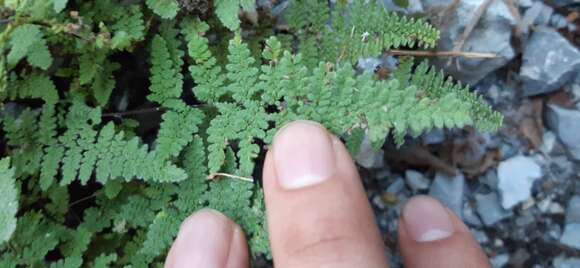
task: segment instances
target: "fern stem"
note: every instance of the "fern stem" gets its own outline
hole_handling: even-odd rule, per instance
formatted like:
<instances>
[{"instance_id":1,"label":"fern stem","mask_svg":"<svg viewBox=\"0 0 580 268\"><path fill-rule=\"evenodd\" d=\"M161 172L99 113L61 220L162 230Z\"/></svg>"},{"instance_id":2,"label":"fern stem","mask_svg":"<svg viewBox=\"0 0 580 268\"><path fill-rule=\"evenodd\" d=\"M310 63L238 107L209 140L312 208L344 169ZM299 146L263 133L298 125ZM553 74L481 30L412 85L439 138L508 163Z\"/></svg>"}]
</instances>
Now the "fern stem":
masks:
<instances>
[{"instance_id":1,"label":"fern stem","mask_svg":"<svg viewBox=\"0 0 580 268\"><path fill-rule=\"evenodd\" d=\"M135 110L123 112L109 113L104 113L103 112L102 117L121 117L125 116L132 115L147 113L164 111L167 109L163 107L153 107L155 108L150 108Z\"/></svg>"},{"instance_id":2,"label":"fern stem","mask_svg":"<svg viewBox=\"0 0 580 268\"><path fill-rule=\"evenodd\" d=\"M70 203L68 207L70 208L78 204L90 199L97 197L99 194L99 192L93 194L80 199L73 201L75 202Z\"/></svg>"},{"instance_id":3,"label":"fern stem","mask_svg":"<svg viewBox=\"0 0 580 268\"><path fill-rule=\"evenodd\" d=\"M249 178L235 175L226 173L212 173L214 174L210 174L207 178L210 180L216 179L218 177L226 177L230 178L237 179L244 181L253 183L255 181L251 178Z\"/></svg>"}]
</instances>

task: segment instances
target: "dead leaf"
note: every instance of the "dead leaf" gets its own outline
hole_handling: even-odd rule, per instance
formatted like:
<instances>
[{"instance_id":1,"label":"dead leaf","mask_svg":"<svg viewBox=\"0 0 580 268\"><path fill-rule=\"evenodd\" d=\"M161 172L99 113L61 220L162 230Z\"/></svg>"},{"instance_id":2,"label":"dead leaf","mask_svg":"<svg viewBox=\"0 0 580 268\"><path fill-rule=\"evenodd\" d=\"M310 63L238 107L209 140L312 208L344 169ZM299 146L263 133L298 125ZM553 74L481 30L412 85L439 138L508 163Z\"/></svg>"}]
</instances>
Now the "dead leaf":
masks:
<instances>
[{"instance_id":1,"label":"dead leaf","mask_svg":"<svg viewBox=\"0 0 580 268\"><path fill-rule=\"evenodd\" d=\"M540 98L536 98L528 101L524 101L522 105L518 110L516 122L519 122L519 132L529 143L531 145L530 148L537 149L541 145L543 138L543 133L544 129L542 116L543 114L543 100Z\"/></svg>"}]
</instances>

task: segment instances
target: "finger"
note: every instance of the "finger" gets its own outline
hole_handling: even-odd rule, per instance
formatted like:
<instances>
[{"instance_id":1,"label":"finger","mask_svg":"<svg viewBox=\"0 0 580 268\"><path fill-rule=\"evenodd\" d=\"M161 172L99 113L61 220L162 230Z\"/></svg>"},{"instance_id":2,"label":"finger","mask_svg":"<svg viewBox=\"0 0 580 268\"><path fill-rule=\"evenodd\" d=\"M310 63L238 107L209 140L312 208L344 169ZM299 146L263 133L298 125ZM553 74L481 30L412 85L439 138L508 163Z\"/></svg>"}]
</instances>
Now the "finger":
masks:
<instances>
[{"instance_id":1,"label":"finger","mask_svg":"<svg viewBox=\"0 0 580 268\"><path fill-rule=\"evenodd\" d=\"M185 220L181 226L177 237L168 254L165 264L166 268L198 267L219 268L223 267L230 268L240 268L249 266L249 258L246 239L241 228L232 221L222 214L214 210L204 209L197 212Z\"/></svg>"},{"instance_id":2,"label":"finger","mask_svg":"<svg viewBox=\"0 0 580 268\"><path fill-rule=\"evenodd\" d=\"M267 154L264 166L264 186L268 225L275 267L386 267L387 263L383 244L365 193L353 162L343 144L335 137L331 135L319 124L307 121L298 121L289 124L279 131L274 140L272 148Z\"/></svg>"},{"instance_id":3,"label":"finger","mask_svg":"<svg viewBox=\"0 0 580 268\"><path fill-rule=\"evenodd\" d=\"M434 198L423 196L417 196L408 201L404 206L401 219L398 226L398 237L403 258L406 267L414 268L423 267L490 267L488 259L463 222L450 210Z\"/></svg>"}]
</instances>

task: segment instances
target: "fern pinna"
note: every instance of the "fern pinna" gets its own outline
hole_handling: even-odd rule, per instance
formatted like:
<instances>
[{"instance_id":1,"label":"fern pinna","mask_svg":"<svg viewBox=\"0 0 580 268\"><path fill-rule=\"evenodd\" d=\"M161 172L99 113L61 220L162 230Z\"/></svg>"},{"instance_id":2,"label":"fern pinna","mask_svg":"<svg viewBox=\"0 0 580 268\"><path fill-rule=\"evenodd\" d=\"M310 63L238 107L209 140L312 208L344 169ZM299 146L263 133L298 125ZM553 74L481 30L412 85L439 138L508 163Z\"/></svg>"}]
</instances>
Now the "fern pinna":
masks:
<instances>
[{"instance_id":1,"label":"fern pinna","mask_svg":"<svg viewBox=\"0 0 580 268\"><path fill-rule=\"evenodd\" d=\"M455 83L423 61L418 64L411 58L400 58L397 69L383 81L370 73L360 73L352 67L359 57L379 56L383 50L401 47L433 48L439 32L423 20L411 19L387 11L375 1L338 2L330 6L323 0L295 0L290 3L286 15L292 39L287 32L273 35L270 27L258 27L259 34L252 36L243 31L248 26L238 18L239 13L255 12L255 2L248 0L197 1L197 8L187 1L167 0L133 1L121 4L111 0L87 1L30 0L2 2L3 16L10 16L3 28L0 43L6 52L0 55L0 96L3 101L2 122L5 157L0 161L0 253L0 267L27 266L81 267L134 266L139 267L160 264L183 219L200 208L209 207L220 210L242 225L250 239L253 255L269 255L263 199L259 184L229 178L207 179L223 173L244 177L255 177L260 173L256 164L278 128L293 119L317 120L346 141L354 152L365 135L379 148L390 134L401 145L406 135L416 136L429 129L474 126L483 131L494 131L500 126L502 118L466 87ZM139 105L151 106L160 119L141 119L123 108L142 95ZM144 132L139 125L155 124L154 131ZM126 97L133 84L138 92Z\"/></svg>"}]
</instances>

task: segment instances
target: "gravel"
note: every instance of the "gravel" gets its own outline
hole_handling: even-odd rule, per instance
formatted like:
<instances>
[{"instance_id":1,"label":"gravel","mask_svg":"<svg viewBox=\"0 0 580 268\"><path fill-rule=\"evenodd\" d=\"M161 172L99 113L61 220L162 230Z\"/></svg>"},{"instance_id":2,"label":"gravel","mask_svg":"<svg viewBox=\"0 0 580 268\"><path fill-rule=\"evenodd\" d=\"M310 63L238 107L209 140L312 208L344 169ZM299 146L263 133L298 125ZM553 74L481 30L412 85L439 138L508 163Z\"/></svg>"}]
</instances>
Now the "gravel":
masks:
<instances>
[{"instance_id":1,"label":"gravel","mask_svg":"<svg viewBox=\"0 0 580 268\"><path fill-rule=\"evenodd\" d=\"M580 258L567 258L563 256L557 256L559 257L555 258L553 264L554 268L576 268L580 267Z\"/></svg>"},{"instance_id":2,"label":"gravel","mask_svg":"<svg viewBox=\"0 0 580 268\"><path fill-rule=\"evenodd\" d=\"M566 223L580 223L580 195L579 195L572 197L566 209Z\"/></svg>"},{"instance_id":3,"label":"gravel","mask_svg":"<svg viewBox=\"0 0 580 268\"><path fill-rule=\"evenodd\" d=\"M495 1L484 14L463 46L462 51L499 53L499 58L492 60L458 58L448 67L446 58L429 59L456 79L468 83L505 116L503 129L495 133L476 133L470 128L459 130L438 129L429 131L416 138L408 137L407 141L430 151L436 157L457 168L459 176L446 176L438 167L426 164L391 161L370 169L368 178L363 175L383 236L390 251L391 268L403 267L397 245L397 222L404 203L411 197L426 193L438 199L461 217L489 257L493 267L570 268L580 267L580 74L578 44L580 33L572 32L580 20L568 21L572 13L580 11L580 1L559 1L521 0L514 2L524 20L533 19L521 36L511 36L516 22L504 1ZM451 50L475 11L485 0L461 0L455 9L449 7L455 0L422 0L423 11L442 30L438 51ZM522 120L529 116L521 112L537 102L542 106L541 112L531 116L539 122L537 134L540 142L532 144L530 137L524 136ZM476 160L489 155L495 156L480 167ZM380 62L368 60L366 69L372 69ZM465 167L461 162L476 163ZM467 145L465 151L457 145Z\"/></svg>"},{"instance_id":4,"label":"gravel","mask_svg":"<svg viewBox=\"0 0 580 268\"><path fill-rule=\"evenodd\" d=\"M548 127L557 134L559 139L566 147L574 159L580 160L580 111L576 110L568 109L555 105L548 105L546 119Z\"/></svg>"},{"instance_id":5,"label":"gravel","mask_svg":"<svg viewBox=\"0 0 580 268\"><path fill-rule=\"evenodd\" d=\"M563 85L572 81L580 69L580 51L559 33L553 29L545 27L539 27L531 36L530 40L526 43L523 53L523 62L520 71L520 76L523 83L523 92L524 96L533 96L550 92L560 89Z\"/></svg>"},{"instance_id":6,"label":"gravel","mask_svg":"<svg viewBox=\"0 0 580 268\"><path fill-rule=\"evenodd\" d=\"M381 149L377 150L372 146L369 137L365 136L362 143L360 147L359 153L356 155L355 159L358 164L366 168L379 168L384 166L384 151Z\"/></svg>"},{"instance_id":7,"label":"gravel","mask_svg":"<svg viewBox=\"0 0 580 268\"><path fill-rule=\"evenodd\" d=\"M580 250L580 223L569 223L564 226L564 231L560 240L561 243L566 246Z\"/></svg>"},{"instance_id":8,"label":"gravel","mask_svg":"<svg viewBox=\"0 0 580 268\"><path fill-rule=\"evenodd\" d=\"M420 0L408 0L408 5L405 7L400 7L402 6L396 4L395 2L399 2L401 1L387 0L383 0L383 3L385 7L389 10L396 12L401 12L407 14L411 14L420 13L424 12L423 6Z\"/></svg>"},{"instance_id":9,"label":"gravel","mask_svg":"<svg viewBox=\"0 0 580 268\"><path fill-rule=\"evenodd\" d=\"M448 58L436 58L432 61L448 74L468 84L474 84L492 72L503 66L515 57L515 52L511 45L512 27L516 25L516 21L504 1L494 1L489 6L463 45L462 51L471 52L497 53L498 57L490 59L477 59L457 58L457 64L448 64ZM433 21L442 30L437 50L452 50L472 18L470 14L474 13L485 0L467 0L459 1L456 8L446 9L454 0L423 0L423 7L428 10L442 10L437 20Z\"/></svg>"},{"instance_id":10,"label":"gravel","mask_svg":"<svg viewBox=\"0 0 580 268\"><path fill-rule=\"evenodd\" d=\"M502 208L497 193L493 192L489 194L479 194L475 196L477 204L477 211L486 226L491 226L504 219L510 217L512 213Z\"/></svg>"},{"instance_id":11,"label":"gravel","mask_svg":"<svg viewBox=\"0 0 580 268\"><path fill-rule=\"evenodd\" d=\"M510 209L516 205L530 198L532 185L534 181L542 177L542 169L532 158L519 155L501 162L498 167L498 188L501 194L501 204L506 209Z\"/></svg>"},{"instance_id":12,"label":"gravel","mask_svg":"<svg viewBox=\"0 0 580 268\"><path fill-rule=\"evenodd\" d=\"M439 200L453 211L461 218L462 216L463 198L465 179L462 173L454 177L448 176L442 173L437 173L429 191L429 195Z\"/></svg>"},{"instance_id":13,"label":"gravel","mask_svg":"<svg viewBox=\"0 0 580 268\"><path fill-rule=\"evenodd\" d=\"M414 191L416 192L421 190L425 190L429 188L430 182L428 179L423 176L423 174L417 171L413 170L407 170L405 173L405 177L407 185Z\"/></svg>"}]
</instances>

